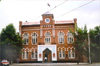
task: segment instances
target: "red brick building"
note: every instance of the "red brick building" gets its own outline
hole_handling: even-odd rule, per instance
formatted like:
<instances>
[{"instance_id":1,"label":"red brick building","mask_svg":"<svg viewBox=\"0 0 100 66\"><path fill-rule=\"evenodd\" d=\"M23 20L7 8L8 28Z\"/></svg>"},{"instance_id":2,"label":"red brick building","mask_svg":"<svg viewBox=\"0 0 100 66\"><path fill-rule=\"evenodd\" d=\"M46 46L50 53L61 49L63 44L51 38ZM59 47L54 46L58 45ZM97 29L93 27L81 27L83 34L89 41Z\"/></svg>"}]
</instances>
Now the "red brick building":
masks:
<instances>
[{"instance_id":1,"label":"red brick building","mask_svg":"<svg viewBox=\"0 0 100 66\"><path fill-rule=\"evenodd\" d=\"M40 61L45 62L45 61L49 62L56 61L62 61L75 60L76 58L75 51L75 47L73 46L74 42L74 35L69 31L75 32L75 25L77 21L77 19L62 21L55 21L54 18L53 14L47 13L43 14L42 15L42 20L39 21L41 22L21 22L20 20L19 29L19 30L23 40L24 40L22 52L22 55L20 57L20 61Z\"/></svg>"}]
</instances>

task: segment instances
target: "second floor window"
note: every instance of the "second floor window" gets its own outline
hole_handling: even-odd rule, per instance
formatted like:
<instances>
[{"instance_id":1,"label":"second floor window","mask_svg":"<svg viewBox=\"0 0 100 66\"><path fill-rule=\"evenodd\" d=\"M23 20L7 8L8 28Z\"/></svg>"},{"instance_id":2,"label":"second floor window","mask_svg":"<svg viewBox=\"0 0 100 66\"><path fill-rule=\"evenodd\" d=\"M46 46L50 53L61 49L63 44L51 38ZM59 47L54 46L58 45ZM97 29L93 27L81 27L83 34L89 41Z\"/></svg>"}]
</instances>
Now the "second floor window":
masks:
<instances>
[{"instance_id":1,"label":"second floor window","mask_svg":"<svg viewBox=\"0 0 100 66\"><path fill-rule=\"evenodd\" d=\"M72 33L68 32L67 36L67 40L68 44L72 44L74 42L74 38Z\"/></svg>"},{"instance_id":2,"label":"second floor window","mask_svg":"<svg viewBox=\"0 0 100 66\"><path fill-rule=\"evenodd\" d=\"M63 32L59 32L58 35L58 40L59 44L64 44L64 33Z\"/></svg>"},{"instance_id":3,"label":"second floor window","mask_svg":"<svg viewBox=\"0 0 100 66\"><path fill-rule=\"evenodd\" d=\"M50 32L47 32L45 35L45 44L50 44L51 40L51 37Z\"/></svg>"},{"instance_id":4,"label":"second floor window","mask_svg":"<svg viewBox=\"0 0 100 66\"><path fill-rule=\"evenodd\" d=\"M27 45L29 41L29 38L28 33L26 33L23 35L23 39L24 43L23 41L24 45Z\"/></svg>"},{"instance_id":5,"label":"second floor window","mask_svg":"<svg viewBox=\"0 0 100 66\"><path fill-rule=\"evenodd\" d=\"M34 33L32 35L32 44L37 44L37 35L38 34Z\"/></svg>"}]
</instances>

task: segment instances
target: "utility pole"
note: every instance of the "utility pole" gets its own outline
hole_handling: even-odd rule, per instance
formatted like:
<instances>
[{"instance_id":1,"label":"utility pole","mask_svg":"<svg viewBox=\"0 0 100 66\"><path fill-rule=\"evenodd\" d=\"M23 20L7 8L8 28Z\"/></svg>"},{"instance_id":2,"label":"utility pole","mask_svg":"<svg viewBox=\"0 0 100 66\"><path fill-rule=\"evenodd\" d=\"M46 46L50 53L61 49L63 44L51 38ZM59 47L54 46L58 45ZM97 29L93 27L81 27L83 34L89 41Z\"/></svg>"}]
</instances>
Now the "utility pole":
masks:
<instances>
[{"instance_id":1,"label":"utility pole","mask_svg":"<svg viewBox=\"0 0 100 66\"><path fill-rule=\"evenodd\" d=\"M89 62L91 65L91 61L90 50L90 37L88 32L88 43L89 55Z\"/></svg>"}]
</instances>

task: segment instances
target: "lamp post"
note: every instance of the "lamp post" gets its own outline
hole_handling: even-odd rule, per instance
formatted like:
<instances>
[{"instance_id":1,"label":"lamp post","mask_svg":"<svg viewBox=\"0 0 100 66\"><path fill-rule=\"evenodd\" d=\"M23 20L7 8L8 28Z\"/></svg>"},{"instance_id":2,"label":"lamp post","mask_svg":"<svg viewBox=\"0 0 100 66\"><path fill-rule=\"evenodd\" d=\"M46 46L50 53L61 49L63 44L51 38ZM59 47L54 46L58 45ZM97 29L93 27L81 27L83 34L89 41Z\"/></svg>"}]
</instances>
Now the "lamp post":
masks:
<instances>
[{"instance_id":1,"label":"lamp post","mask_svg":"<svg viewBox=\"0 0 100 66\"><path fill-rule=\"evenodd\" d=\"M89 62L91 65L91 61L90 50L90 37L88 32L88 43L89 55Z\"/></svg>"}]
</instances>

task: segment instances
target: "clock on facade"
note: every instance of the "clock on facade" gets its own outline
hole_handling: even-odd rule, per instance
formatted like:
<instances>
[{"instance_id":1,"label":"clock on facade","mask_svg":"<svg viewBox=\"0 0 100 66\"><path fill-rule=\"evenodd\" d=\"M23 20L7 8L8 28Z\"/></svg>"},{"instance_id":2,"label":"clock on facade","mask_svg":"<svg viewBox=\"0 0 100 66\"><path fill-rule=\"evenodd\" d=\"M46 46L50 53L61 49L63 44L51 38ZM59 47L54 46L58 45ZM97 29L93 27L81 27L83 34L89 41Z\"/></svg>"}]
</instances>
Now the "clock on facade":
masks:
<instances>
[{"instance_id":1,"label":"clock on facade","mask_svg":"<svg viewBox=\"0 0 100 66\"><path fill-rule=\"evenodd\" d=\"M45 20L46 23L49 23L50 21L49 17L48 19L47 17Z\"/></svg>"}]
</instances>

